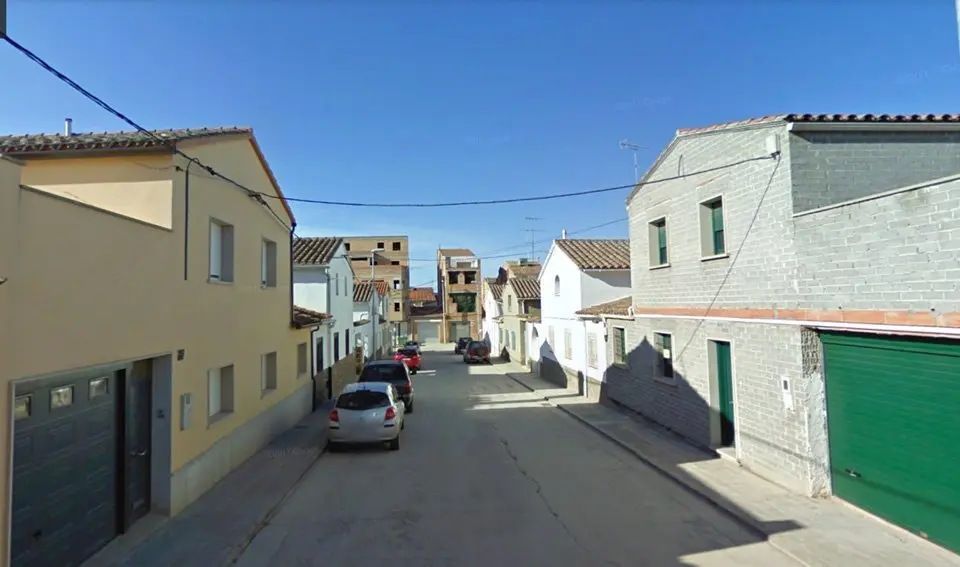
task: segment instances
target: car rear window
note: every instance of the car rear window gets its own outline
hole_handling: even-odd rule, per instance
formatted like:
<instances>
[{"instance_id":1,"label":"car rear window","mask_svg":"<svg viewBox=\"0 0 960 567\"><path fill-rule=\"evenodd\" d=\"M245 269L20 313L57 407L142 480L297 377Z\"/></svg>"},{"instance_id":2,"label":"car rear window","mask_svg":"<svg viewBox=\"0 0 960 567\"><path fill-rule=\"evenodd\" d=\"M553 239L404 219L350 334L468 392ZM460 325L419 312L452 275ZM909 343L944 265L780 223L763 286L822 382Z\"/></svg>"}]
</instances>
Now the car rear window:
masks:
<instances>
[{"instance_id":1,"label":"car rear window","mask_svg":"<svg viewBox=\"0 0 960 567\"><path fill-rule=\"evenodd\" d=\"M486 344L479 342L473 342L468 347L470 351L477 351L482 350L486 348Z\"/></svg>"},{"instance_id":2,"label":"car rear window","mask_svg":"<svg viewBox=\"0 0 960 567\"><path fill-rule=\"evenodd\" d=\"M417 352L415 348L403 348L398 350L399 353L405 356L413 356L417 355Z\"/></svg>"},{"instance_id":3,"label":"car rear window","mask_svg":"<svg viewBox=\"0 0 960 567\"><path fill-rule=\"evenodd\" d=\"M406 370L398 364L392 365L372 365L364 368L358 380L360 382L407 382L407 377Z\"/></svg>"},{"instance_id":4,"label":"car rear window","mask_svg":"<svg viewBox=\"0 0 960 567\"><path fill-rule=\"evenodd\" d=\"M360 391L350 392L341 394L337 399L336 407L341 409L363 411L382 407L386 407L390 405L389 397L385 393L381 392L369 391L362 390Z\"/></svg>"}]
</instances>

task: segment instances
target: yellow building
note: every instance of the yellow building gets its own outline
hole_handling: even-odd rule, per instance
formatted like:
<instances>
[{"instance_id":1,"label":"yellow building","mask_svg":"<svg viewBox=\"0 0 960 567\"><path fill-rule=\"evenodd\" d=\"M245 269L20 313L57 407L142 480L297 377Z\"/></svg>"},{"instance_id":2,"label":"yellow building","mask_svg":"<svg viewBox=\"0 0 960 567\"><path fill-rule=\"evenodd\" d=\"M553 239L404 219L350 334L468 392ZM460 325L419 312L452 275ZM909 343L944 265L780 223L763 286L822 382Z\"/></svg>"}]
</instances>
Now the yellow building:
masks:
<instances>
[{"instance_id":1,"label":"yellow building","mask_svg":"<svg viewBox=\"0 0 960 567\"><path fill-rule=\"evenodd\" d=\"M175 515L268 442L275 433L291 427L312 410L309 334L323 315L292 307L290 244L294 218L249 128L157 131L159 139L140 133L74 134L0 137L0 378L11 385L0 399L0 438L12 440L1 449L10 466L0 469L8 490L0 492L7 513L0 515L0 552L15 565L66 565L91 555L149 511ZM193 163L173 152L173 146L203 163Z\"/></svg>"}]
</instances>

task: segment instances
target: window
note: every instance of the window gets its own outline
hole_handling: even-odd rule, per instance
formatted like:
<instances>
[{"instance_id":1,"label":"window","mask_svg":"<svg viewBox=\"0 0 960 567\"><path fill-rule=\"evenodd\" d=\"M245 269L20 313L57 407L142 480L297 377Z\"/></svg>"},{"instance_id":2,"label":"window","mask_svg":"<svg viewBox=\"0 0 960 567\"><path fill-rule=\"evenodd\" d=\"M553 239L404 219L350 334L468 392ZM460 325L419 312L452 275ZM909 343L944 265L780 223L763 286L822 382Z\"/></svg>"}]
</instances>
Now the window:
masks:
<instances>
[{"instance_id":1,"label":"window","mask_svg":"<svg viewBox=\"0 0 960 567\"><path fill-rule=\"evenodd\" d=\"M507 295L508 312L512 312L513 310L513 299L512 295Z\"/></svg>"},{"instance_id":2,"label":"window","mask_svg":"<svg viewBox=\"0 0 960 567\"><path fill-rule=\"evenodd\" d=\"M554 279L554 293L555 297L560 295L560 280L559 275L556 275Z\"/></svg>"},{"instance_id":3,"label":"window","mask_svg":"<svg viewBox=\"0 0 960 567\"><path fill-rule=\"evenodd\" d=\"M718 197L700 204L700 213L701 247L703 257L726 255L723 207L722 198Z\"/></svg>"},{"instance_id":4,"label":"window","mask_svg":"<svg viewBox=\"0 0 960 567\"><path fill-rule=\"evenodd\" d=\"M14 412L15 420L22 420L30 417L32 413L32 395L27 394L16 397Z\"/></svg>"},{"instance_id":5,"label":"window","mask_svg":"<svg viewBox=\"0 0 960 567\"><path fill-rule=\"evenodd\" d=\"M101 378L90 379L88 383L88 397L92 399L109 393L108 377L99 377Z\"/></svg>"},{"instance_id":6,"label":"window","mask_svg":"<svg viewBox=\"0 0 960 567\"><path fill-rule=\"evenodd\" d=\"M297 365L298 377L301 377L305 375L309 372L308 367L308 343L300 343L297 348Z\"/></svg>"},{"instance_id":7,"label":"window","mask_svg":"<svg viewBox=\"0 0 960 567\"><path fill-rule=\"evenodd\" d=\"M393 282L393 289L396 290L400 290L401 288L401 280L399 279L394 279Z\"/></svg>"},{"instance_id":8,"label":"window","mask_svg":"<svg viewBox=\"0 0 960 567\"><path fill-rule=\"evenodd\" d=\"M457 272L452 272L448 273L448 283L451 284L458 284L459 282L459 273Z\"/></svg>"},{"instance_id":9,"label":"window","mask_svg":"<svg viewBox=\"0 0 960 567\"><path fill-rule=\"evenodd\" d=\"M51 389L50 394L50 408L55 409L69 406L73 404L74 398L74 390L73 386L64 386Z\"/></svg>"},{"instance_id":10,"label":"window","mask_svg":"<svg viewBox=\"0 0 960 567\"><path fill-rule=\"evenodd\" d=\"M476 313L476 294L472 293L456 293L451 295L451 299L456 305L458 313Z\"/></svg>"},{"instance_id":11,"label":"window","mask_svg":"<svg viewBox=\"0 0 960 567\"><path fill-rule=\"evenodd\" d=\"M356 390L358 391L343 393L337 397L336 408L357 411L364 411L379 408L389 407L391 403L388 395L382 392L370 390Z\"/></svg>"},{"instance_id":12,"label":"window","mask_svg":"<svg viewBox=\"0 0 960 567\"><path fill-rule=\"evenodd\" d=\"M547 341L551 349L551 351L555 346L555 337L554 330L553 326L548 326L547 337Z\"/></svg>"},{"instance_id":13,"label":"window","mask_svg":"<svg viewBox=\"0 0 960 567\"><path fill-rule=\"evenodd\" d=\"M335 332L333 341L334 341L333 347L334 363L338 362L340 359L340 336L339 332Z\"/></svg>"},{"instance_id":14,"label":"window","mask_svg":"<svg viewBox=\"0 0 960 567\"><path fill-rule=\"evenodd\" d=\"M648 237L650 256L649 261L651 267L665 266L669 263L667 247L667 226L665 217L651 222L648 226Z\"/></svg>"},{"instance_id":15,"label":"window","mask_svg":"<svg viewBox=\"0 0 960 567\"><path fill-rule=\"evenodd\" d=\"M234 227L217 220L211 220L210 224L209 247L209 281L228 283L234 281Z\"/></svg>"},{"instance_id":16,"label":"window","mask_svg":"<svg viewBox=\"0 0 960 567\"><path fill-rule=\"evenodd\" d=\"M399 302L394 302L393 307L393 311L396 312L400 312L401 308L401 303Z\"/></svg>"},{"instance_id":17,"label":"window","mask_svg":"<svg viewBox=\"0 0 960 567\"><path fill-rule=\"evenodd\" d=\"M345 330L344 352L344 356L349 356L351 352L352 347L350 341L350 329Z\"/></svg>"},{"instance_id":18,"label":"window","mask_svg":"<svg viewBox=\"0 0 960 567\"><path fill-rule=\"evenodd\" d=\"M656 376L673 380L674 376L672 357L672 339L671 335L664 333L654 333L654 347L657 353L656 360Z\"/></svg>"},{"instance_id":19,"label":"window","mask_svg":"<svg viewBox=\"0 0 960 567\"><path fill-rule=\"evenodd\" d=\"M593 333L590 333L587 338L587 349L588 367L593 368L598 368L597 336Z\"/></svg>"},{"instance_id":20,"label":"window","mask_svg":"<svg viewBox=\"0 0 960 567\"><path fill-rule=\"evenodd\" d=\"M276 352L261 355L261 393L267 393L276 390L277 386L277 356Z\"/></svg>"},{"instance_id":21,"label":"window","mask_svg":"<svg viewBox=\"0 0 960 567\"><path fill-rule=\"evenodd\" d=\"M350 243L346 242L344 244L345 251L349 252L350 250Z\"/></svg>"},{"instance_id":22,"label":"window","mask_svg":"<svg viewBox=\"0 0 960 567\"><path fill-rule=\"evenodd\" d=\"M336 273L335 278L335 286L334 295L339 297L340 293L340 275Z\"/></svg>"},{"instance_id":23,"label":"window","mask_svg":"<svg viewBox=\"0 0 960 567\"><path fill-rule=\"evenodd\" d=\"M570 329L564 329L564 357L568 360L572 360L572 333Z\"/></svg>"},{"instance_id":24,"label":"window","mask_svg":"<svg viewBox=\"0 0 960 567\"><path fill-rule=\"evenodd\" d=\"M612 328L613 334L613 349L614 361L616 364L625 365L627 364L627 359L626 342L625 329L618 327Z\"/></svg>"},{"instance_id":25,"label":"window","mask_svg":"<svg viewBox=\"0 0 960 567\"><path fill-rule=\"evenodd\" d=\"M208 370L207 376L208 384L208 418L218 418L233 412L234 367L230 365L224 367Z\"/></svg>"},{"instance_id":26,"label":"window","mask_svg":"<svg viewBox=\"0 0 960 567\"><path fill-rule=\"evenodd\" d=\"M400 265L400 262L395 260L393 261L391 261L391 265L395 266Z\"/></svg>"},{"instance_id":27,"label":"window","mask_svg":"<svg viewBox=\"0 0 960 567\"><path fill-rule=\"evenodd\" d=\"M477 280L477 273L474 271L464 272L464 284L475 284Z\"/></svg>"},{"instance_id":28,"label":"window","mask_svg":"<svg viewBox=\"0 0 960 567\"><path fill-rule=\"evenodd\" d=\"M261 244L261 287L276 287L277 283L277 243L264 239Z\"/></svg>"},{"instance_id":29,"label":"window","mask_svg":"<svg viewBox=\"0 0 960 567\"><path fill-rule=\"evenodd\" d=\"M384 242L381 241L376 243L376 248L379 249L383 249L384 247Z\"/></svg>"},{"instance_id":30,"label":"window","mask_svg":"<svg viewBox=\"0 0 960 567\"><path fill-rule=\"evenodd\" d=\"M325 360L324 338L320 336L317 340L315 348L316 348L316 372L320 372L325 370L324 360Z\"/></svg>"},{"instance_id":31,"label":"window","mask_svg":"<svg viewBox=\"0 0 960 567\"><path fill-rule=\"evenodd\" d=\"M400 251L401 249L401 242L395 240L392 244L392 250L395 251Z\"/></svg>"}]
</instances>

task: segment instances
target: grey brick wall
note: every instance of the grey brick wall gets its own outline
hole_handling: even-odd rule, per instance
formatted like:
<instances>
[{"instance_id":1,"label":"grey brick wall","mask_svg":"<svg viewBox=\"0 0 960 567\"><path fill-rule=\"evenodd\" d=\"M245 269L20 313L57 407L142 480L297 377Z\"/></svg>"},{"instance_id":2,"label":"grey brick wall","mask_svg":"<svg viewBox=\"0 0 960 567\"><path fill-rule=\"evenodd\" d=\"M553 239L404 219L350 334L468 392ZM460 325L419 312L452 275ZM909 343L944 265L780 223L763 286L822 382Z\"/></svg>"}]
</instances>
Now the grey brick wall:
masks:
<instances>
[{"instance_id":1,"label":"grey brick wall","mask_svg":"<svg viewBox=\"0 0 960 567\"><path fill-rule=\"evenodd\" d=\"M794 185L793 204L794 212L800 212L960 173L960 132L795 132L789 136L790 165Z\"/></svg>"},{"instance_id":2,"label":"grey brick wall","mask_svg":"<svg viewBox=\"0 0 960 567\"><path fill-rule=\"evenodd\" d=\"M960 311L960 181L898 193L796 217L793 222L798 264L799 306L804 308L917 310L943 313Z\"/></svg>"},{"instance_id":3,"label":"grey brick wall","mask_svg":"<svg viewBox=\"0 0 960 567\"><path fill-rule=\"evenodd\" d=\"M734 251L743 243L740 255L716 302L715 307L766 307L792 293L795 264L790 245L791 195L789 181L789 153L784 150L779 163L772 159L752 162L710 173L644 186L629 204L633 300L638 305L704 306L710 303L727 273ZM726 165L765 154L765 140L771 133L786 134L782 126L704 135L680 141L650 179L655 180ZM725 218L726 247L731 257L701 262L699 202L722 194ZM648 227L650 221L666 214L670 268L650 270ZM770 184L748 239L743 241L763 191Z\"/></svg>"},{"instance_id":4,"label":"grey brick wall","mask_svg":"<svg viewBox=\"0 0 960 567\"><path fill-rule=\"evenodd\" d=\"M814 333L791 326L669 319L639 319L634 322L608 320L608 333L613 326L625 326L629 348L629 369L616 366L608 367L606 377L606 396L664 425L703 447L715 446L719 438L716 385L711 377L708 349L708 340L727 341L731 343L736 407L737 444L742 465L785 486L806 494L822 492L822 474L817 474L827 460L823 411L823 382L819 367L819 344ZM675 385L654 378L654 352L649 342L654 332L671 333L674 347ZM785 407L781 386L782 377L789 377L794 400L792 410ZM608 341L608 356L612 357L612 341Z\"/></svg>"}]
</instances>

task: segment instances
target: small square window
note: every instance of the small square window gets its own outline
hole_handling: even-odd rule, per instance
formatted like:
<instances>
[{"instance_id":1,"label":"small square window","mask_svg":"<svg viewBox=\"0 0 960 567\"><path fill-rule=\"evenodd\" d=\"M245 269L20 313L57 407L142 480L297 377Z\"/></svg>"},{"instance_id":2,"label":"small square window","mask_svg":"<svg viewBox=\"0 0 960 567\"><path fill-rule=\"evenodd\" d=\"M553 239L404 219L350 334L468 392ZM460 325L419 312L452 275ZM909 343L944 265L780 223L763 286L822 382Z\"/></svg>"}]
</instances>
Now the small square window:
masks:
<instances>
[{"instance_id":1,"label":"small square window","mask_svg":"<svg viewBox=\"0 0 960 567\"><path fill-rule=\"evenodd\" d=\"M14 412L15 420L22 420L30 417L32 413L32 395L28 394L26 395L18 396L15 400Z\"/></svg>"},{"instance_id":2,"label":"small square window","mask_svg":"<svg viewBox=\"0 0 960 567\"><path fill-rule=\"evenodd\" d=\"M400 265L400 262L395 260L393 260L392 262L391 260L391 265L398 266L396 265Z\"/></svg>"},{"instance_id":3,"label":"small square window","mask_svg":"<svg viewBox=\"0 0 960 567\"><path fill-rule=\"evenodd\" d=\"M385 248L384 247L384 242L378 242L377 241L376 248L381 249Z\"/></svg>"},{"instance_id":4,"label":"small square window","mask_svg":"<svg viewBox=\"0 0 960 567\"><path fill-rule=\"evenodd\" d=\"M74 396L74 387L71 385L51 389L50 394L50 405L51 409L55 409L69 406L73 404Z\"/></svg>"},{"instance_id":5,"label":"small square window","mask_svg":"<svg viewBox=\"0 0 960 567\"><path fill-rule=\"evenodd\" d=\"M400 251L401 249L401 242L396 241L392 243L392 250L395 251Z\"/></svg>"},{"instance_id":6,"label":"small square window","mask_svg":"<svg viewBox=\"0 0 960 567\"><path fill-rule=\"evenodd\" d=\"M109 390L108 381L108 377L102 377L89 380L89 398L91 399L108 394Z\"/></svg>"},{"instance_id":7,"label":"small square window","mask_svg":"<svg viewBox=\"0 0 960 567\"><path fill-rule=\"evenodd\" d=\"M401 308L401 304L398 302L394 302L393 309L394 312L400 312Z\"/></svg>"},{"instance_id":8,"label":"small square window","mask_svg":"<svg viewBox=\"0 0 960 567\"><path fill-rule=\"evenodd\" d=\"M350 243L344 243L345 250L348 252L350 251Z\"/></svg>"}]
</instances>

